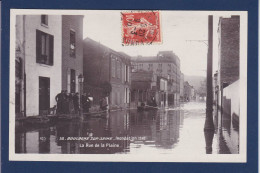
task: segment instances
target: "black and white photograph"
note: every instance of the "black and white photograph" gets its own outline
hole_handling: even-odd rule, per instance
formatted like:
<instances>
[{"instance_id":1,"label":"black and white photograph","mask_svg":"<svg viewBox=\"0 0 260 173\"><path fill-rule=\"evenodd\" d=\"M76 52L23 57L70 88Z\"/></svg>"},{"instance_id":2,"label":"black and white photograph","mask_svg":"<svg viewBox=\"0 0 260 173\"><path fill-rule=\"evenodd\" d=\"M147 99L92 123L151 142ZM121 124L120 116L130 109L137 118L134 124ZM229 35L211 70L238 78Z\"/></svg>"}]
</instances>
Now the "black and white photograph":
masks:
<instances>
[{"instance_id":1,"label":"black and white photograph","mask_svg":"<svg viewBox=\"0 0 260 173\"><path fill-rule=\"evenodd\" d=\"M103 161L144 162L238 162L242 163L247 162L247 11L210 11L118 10L48 10L12 9L10 15L10 54L9 129L9 159L21 161Z\"/></svg>"}]
</instances>

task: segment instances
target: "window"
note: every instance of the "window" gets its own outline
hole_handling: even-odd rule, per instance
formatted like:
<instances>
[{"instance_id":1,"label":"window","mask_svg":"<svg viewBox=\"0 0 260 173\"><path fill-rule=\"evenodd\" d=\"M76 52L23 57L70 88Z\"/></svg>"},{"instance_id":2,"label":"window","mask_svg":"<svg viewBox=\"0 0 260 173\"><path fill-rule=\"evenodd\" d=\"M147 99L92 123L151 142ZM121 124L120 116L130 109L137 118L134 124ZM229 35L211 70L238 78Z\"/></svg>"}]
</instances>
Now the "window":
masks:
<instances>
[{"instance_id":1,"label":"window","mask_svg":"<svg viewBox=\"0 0 260 173\"><path fill-rule=\"evenodd\" d=\"M168 64L168 71L170 74L171 70L171 64Z\"/></svg>"},{"instance_id":2,"label":"window","mask_svg":"<svg viewBox=\"0 0 260 173\"><path fill-rule=\"evenodd\" d=\"M125 82L129 82L129 66L125 65Z\"/></svg>"},{"instance_id":3,"label":"window","mask_svg":"<svg viewBox=\"0 0 260 173\"><path fill-rule=\"evenodd\" d=\"M158 64L158 69L156 69L160 72L162 72L162 64Z\"/></svg>"},{"instance_id":4,"label":"window","mask_svg":"<svg viewBox=\"0 0 260 173\"><path fill-rule=\"evenodd\" d=\"M52 65L53 65L53 56L54 42L54 38L53 36L38 30L36 30L36 62L41 64Z\"/></svg>"},{"instance_id":5,"label":"window","mask_svg":"<svg viewBox=\"0 0 260 173\"><path fill-rule=\"evenodd\" d=\"M139 70L143 69L143 64L139 64Z\"/></svg>"},{"instance_id":6,"label":"window","mask_svg":"<svg viewBox=\"0 0 260 173\"><path fill-rule=\"evenodd\" d=\"M41 15L41 23L45 25L48 25L48 15Z\"/></svg>"},{"instance_id":7,"label":"window","mask_svg":"<svg viewBox=\"0 0 260 173\"><path fill-rule=\"evenodd\" d=\"M153 64L149 64L148 69L148 71L153 71Z\"/></svg>"},{"instance_id":8,"label":"window","mask_svg":"<svg viewBox=\"0 0 260 173\"><path fill-rule=\"evenodd\" d=\"M76 44L75 31L70 30L70 55L71 57L75 57L76 53Z\"/></svg>"},{"instance_id":9,"label":"window","mask_svg":"<svg viewBox=\"0 0 260 173\"><path fill-rule=\"evenodd\" d=\"M120 78L121 74L121 65L120 61L117 61L117 78Z\"/></svg>"},{"instance_id":10,"label":"window","mask_svg":"<svg viewBox=\"0 0 260 173\"><path fill-rule=\"evenodd\" d=\"M128 88L125 88L125 98L124 103L129 103L129 93Z\"/></svg>"},{"instance_id":11,"label":"window","mask_svg":"<svg viewBox=\"0 0 260 173\"><path fill-rule=\"evenodd\" d=\"M116 73L116 62L114 58L112 58L111 61L111 67L112 73L112 77L115 77Z\"/></svg>"},{"instance_id":12,"label":"window","mask_svg":"<svg viewBox=\"0 0 260 173\"><path fill-rule=\"evenodd\" d=\"M18 79L22 79L22 60L19 56L19 58L16 58L15 69L16 78Z\"/></svg>"}]
</instances>

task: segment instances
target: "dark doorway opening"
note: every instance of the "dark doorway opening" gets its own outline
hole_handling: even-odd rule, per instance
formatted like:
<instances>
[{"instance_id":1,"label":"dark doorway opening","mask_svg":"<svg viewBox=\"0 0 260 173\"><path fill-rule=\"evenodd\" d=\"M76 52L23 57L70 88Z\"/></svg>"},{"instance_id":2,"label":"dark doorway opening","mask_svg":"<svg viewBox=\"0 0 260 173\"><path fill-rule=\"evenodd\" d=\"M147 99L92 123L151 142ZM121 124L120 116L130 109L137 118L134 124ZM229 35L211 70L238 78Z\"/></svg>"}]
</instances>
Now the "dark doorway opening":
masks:
<instances>
[{"instance_id":1,"label":"dark doorway opening","mask_svg":"<svg viewBox=\"0 0 260 173\"><path fill-rule=\"evenodd\" d=\"M45 113L49 110L50 106L50 78L46 77L39 77L39 114L42 115L47 114Z\"/></svg>"},{"instance_id":2,"label":"dark doorway opening","mask_svg":"<svg viewBox=\"0 0 260 173\"><path fill-rule=\"evenodd\" d=\"M15 111L16 115L20 113L21 111L21 85L20 84L16 84L15 89Z\"/></svg>"},{"instance_id":3,"label":"dark doorway opening","mask_svg":"<svg viewBox=\"0 0 260 173\"><path fill-rule=\"evenodd\" d=\"M75 77L76 79L75 70L73 69L71 69L71 82L70 80L71 87L70 87L71 89L71 93L75 93L76 89L76 84Z\"/></svg>"}]
</instances>

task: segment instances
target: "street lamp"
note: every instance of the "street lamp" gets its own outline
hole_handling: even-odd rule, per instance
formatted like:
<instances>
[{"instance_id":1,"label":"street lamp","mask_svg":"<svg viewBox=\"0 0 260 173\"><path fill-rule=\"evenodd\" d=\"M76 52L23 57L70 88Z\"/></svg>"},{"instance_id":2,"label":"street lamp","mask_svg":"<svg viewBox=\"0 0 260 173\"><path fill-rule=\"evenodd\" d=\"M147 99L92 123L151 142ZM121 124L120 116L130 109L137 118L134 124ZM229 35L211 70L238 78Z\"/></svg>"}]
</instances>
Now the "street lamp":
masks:
<instances>
[{"instance_id":1,"label":"street lamp","mask_svg":"<svg viewBox=\"0 0 260 173\"><path fill-rule=\"evenodd\" d=\"M79 95L80 109L80 114L81 118L83 118L82 109L82 91L84 79L84 77L81 73L78 77L79 87L80 87L79 90Z\"/></svg>"}]
</instances>

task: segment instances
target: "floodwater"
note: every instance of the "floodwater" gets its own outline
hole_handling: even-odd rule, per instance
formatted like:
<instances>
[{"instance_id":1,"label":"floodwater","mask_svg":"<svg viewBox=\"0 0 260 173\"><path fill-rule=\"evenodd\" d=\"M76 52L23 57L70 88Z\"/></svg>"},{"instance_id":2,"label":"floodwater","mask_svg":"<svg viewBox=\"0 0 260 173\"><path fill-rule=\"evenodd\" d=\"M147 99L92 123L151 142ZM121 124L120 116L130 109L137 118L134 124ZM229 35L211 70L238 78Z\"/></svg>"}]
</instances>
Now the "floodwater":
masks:
<instances>
[{"instance_id":1,"label":"floodwater","mask_svg":"<svg viewBox=\"0 0 260 173\"><path fill-rule=\"evenodd\" d=\"M47 153L56 154L60 153L65 154L111 154L115 153L122 154L148 153L163 154L171 154L175 153L182 154L204 154L208 153L217 154L234 154L239 153L239 134L238 127L234 126L229 118L222 118L221 122L219 113L214 112L214 117L215 131L209 134L204 133L205 113L205 102L191 102L183 104L179 107L166 110L154 110L139 112L137 110L119 111L112 112L98 116L85 117L84 120L59 120L53 123L39 127L30 127L23 125L16 125L15 142L15 153Z\"/></svg>"}]
</instances>

